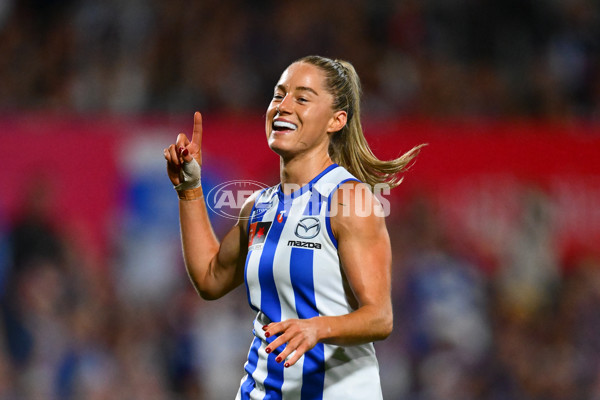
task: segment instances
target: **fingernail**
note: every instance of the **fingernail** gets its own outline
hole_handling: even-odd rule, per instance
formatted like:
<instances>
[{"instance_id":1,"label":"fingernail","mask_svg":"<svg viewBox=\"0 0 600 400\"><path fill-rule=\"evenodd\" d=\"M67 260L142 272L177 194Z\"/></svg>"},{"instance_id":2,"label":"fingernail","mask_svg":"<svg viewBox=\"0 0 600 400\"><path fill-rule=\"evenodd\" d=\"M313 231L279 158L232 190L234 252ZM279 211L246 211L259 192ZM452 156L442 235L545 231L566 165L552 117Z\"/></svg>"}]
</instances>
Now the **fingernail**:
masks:
<instances>
[{"instance_id":1,"label":"fingernail","mask_svg":"<svg viewBox=\"0 0 600 400\"><path fill-rule=\"evenodd\" d=\"M278 363L281 362L281 357L278 357L274 360Z\"/></svg>"},{"instance_id":2,"label":"fingernail","mask_svg":"<svg viewBox=\"0 0 600 400\"><path fill-rule=\"evenodd\" d=\"M268 355L271 351L271 349L267 347L265 350L265 351Z\"/></svg>"},{"instance_id":3,"label":"fingernail","mask_svg":"<svg viewBox=\"0 0 600 400\"><path fill-rule=\"evenodd\" d=\"M268 337L266 338L270 337L270 333L268 332L266 332L265 335L265 337Z\"/></svg>"},{"instance_id":4,"label":"fingernail","mask_svg":"<svg viewBox=\"0 0 600 400\"><path fill-rule=\"evenodd\" d=\"M291 365L290 364L286 362L284 365L285 368L287 368Z\"/></svg>"},{"instance_id":5,"label":"fingernail","mask_svg":"<svg viewBox=\"0 0 600 400\"><path fill-rule=\"evenodd\" d=\"M180 147L179 146L178 151L181 155L184 149L184 147Z\"/></svg>"},{"instance_id":6,"label":"fingernail","mask_svg":"<svg viewBox=\"0 0 600 400\"><path fill-rule=\"evenodd\" d=\"M189 153L188 149L187 148L183 150L182 153L183 156L187 156Z\"/></svg>"},{"instance_id":7,"label":"fingernail","mask_svg":"<svg viewBox=\"0 0 600 400\"><path fill-rule=\"evenodd\" d=\"M267 325L265 325L261 328L264 330L268 329L267 328Z\"/></svg>"}]
</instances>

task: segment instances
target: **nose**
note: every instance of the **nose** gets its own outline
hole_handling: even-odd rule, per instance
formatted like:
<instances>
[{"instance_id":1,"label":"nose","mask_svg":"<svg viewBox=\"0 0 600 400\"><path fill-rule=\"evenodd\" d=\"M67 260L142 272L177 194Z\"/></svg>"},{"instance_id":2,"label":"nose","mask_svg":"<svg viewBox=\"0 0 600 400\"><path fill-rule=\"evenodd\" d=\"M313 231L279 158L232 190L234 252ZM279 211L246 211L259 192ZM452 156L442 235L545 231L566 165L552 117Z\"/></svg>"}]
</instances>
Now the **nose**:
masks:
<instances>
[{"instance_id":1,"label":"nose","mask_svg":"<svg viewBox=\"0 0 600 400\"><path fill-rule=\"evenodd\" d=\"M291 111L291 107L293 99L292 99L290 94L288 92L281 101L276 108L278 114L283 114L292 112Z\"/></svg>"}]
</instances>

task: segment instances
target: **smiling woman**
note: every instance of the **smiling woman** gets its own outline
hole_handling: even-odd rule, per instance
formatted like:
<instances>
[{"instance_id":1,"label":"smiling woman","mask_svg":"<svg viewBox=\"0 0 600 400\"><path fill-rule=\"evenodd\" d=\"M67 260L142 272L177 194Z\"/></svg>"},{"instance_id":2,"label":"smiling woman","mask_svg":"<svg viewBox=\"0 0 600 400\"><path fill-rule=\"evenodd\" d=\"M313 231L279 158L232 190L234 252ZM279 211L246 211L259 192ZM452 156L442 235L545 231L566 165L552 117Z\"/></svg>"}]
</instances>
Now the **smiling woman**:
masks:
<instances>
[{"instance_id":1,"label":"smiling woman","mask_svg":"<svg viewBox=\"0 0 600 400\"><path fill-rule=\"evenodd\" d=\"M393 324L391 300L391 249L381 204L370 190L371 185L386 183L393 187L400 182L398 175L417 154L420 146L393 161L381 161L372 154L364 137L360 121L360 83L354 69L349 63L311 55L293 63L281 75L266 113L265 127L268 144L280 157L280 184L254 193L243 205L236 224L219 243L211 229L200 183L202 121L200 113L195 113L192 140L180 133L176 142L164 150L168 174L180 197L180 221L184 260L192 283L204 299L217 299L245 282L249 305L257 312L254 322L253 339L236 399L381 399L379 372L373 341L385 339L391 332Z\"/></svg>"},{"instance_id":2,"label":"smiling woman","mask_svg":"<svg viewBox=\"0 0 600 400\"><path fill-rule=\"evenodd\" d=\"M341 111L334 114L332 119L331 106L333 102L333 96L324 88L323 74L318 68L307 63L299 62L293 64L284 72L275 88L273 97L266 114L266 130L269 146L286 161L303 162L308 157L320 157L324 163L328 158L327 150L330 140L329 135L340 130L346 121L346 113Z\"/></svg>"}]
</instances>

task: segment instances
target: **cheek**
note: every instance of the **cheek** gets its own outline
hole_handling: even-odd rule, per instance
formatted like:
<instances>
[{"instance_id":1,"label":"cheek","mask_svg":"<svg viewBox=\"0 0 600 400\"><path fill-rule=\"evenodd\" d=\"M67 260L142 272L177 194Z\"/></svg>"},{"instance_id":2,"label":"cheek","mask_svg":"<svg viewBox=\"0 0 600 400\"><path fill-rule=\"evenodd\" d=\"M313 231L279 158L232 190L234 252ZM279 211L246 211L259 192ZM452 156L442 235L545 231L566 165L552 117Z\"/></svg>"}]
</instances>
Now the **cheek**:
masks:
<instances>
[{"instance_id":1,"label":"cheek","mask_svg":"<svg viewBox=\"0 0 600 400\"><path fill-rule=\"evenodd\" d=\"M267 109L265 117L265 127L268 133L271 127L272 121L276 112L276 107L271 103L270 103L268 108Z\"/></svg>"},{"instance_id":2,"label":"cheek","mask_svg":"<svg viewBox=\"0 0 600 400\"><path fill-rule=\"evenodd\" d=\"M330 112L326 111L323 111L319 110L319 112L313 114L312 119L313 124L321 130L327 130L328 126L332 116Z\"/></svg>"}]
</instances>

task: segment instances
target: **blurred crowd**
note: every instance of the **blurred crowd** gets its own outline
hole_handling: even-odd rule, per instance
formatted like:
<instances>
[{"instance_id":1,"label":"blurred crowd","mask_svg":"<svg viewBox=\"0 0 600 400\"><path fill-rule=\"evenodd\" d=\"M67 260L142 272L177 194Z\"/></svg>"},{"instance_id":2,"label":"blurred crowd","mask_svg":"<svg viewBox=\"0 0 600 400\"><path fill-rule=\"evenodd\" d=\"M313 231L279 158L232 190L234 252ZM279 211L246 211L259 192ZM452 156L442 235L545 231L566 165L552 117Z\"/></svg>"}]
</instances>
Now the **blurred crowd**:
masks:
<instances>
[{"instance_id":1,"label":"blurred crowd","mask_svg":"<svg viewBox=\"0 0 600 400\"><path fill-rule=\"evenodd\" d=\"M231 113L265 109L273 87L281 71L294 59L313 53L353 61L363 81L366 111L372 115L461 116L527 116L561 118L598 118L600 107L600 4L595 0L542 1L530 0L386 0L278 1L204 0L200 1L84 0L5 0L0 8L0 108L5 109L48 109L79 112L129 112L215 110Z\"/></svg>"}]
</instances>

